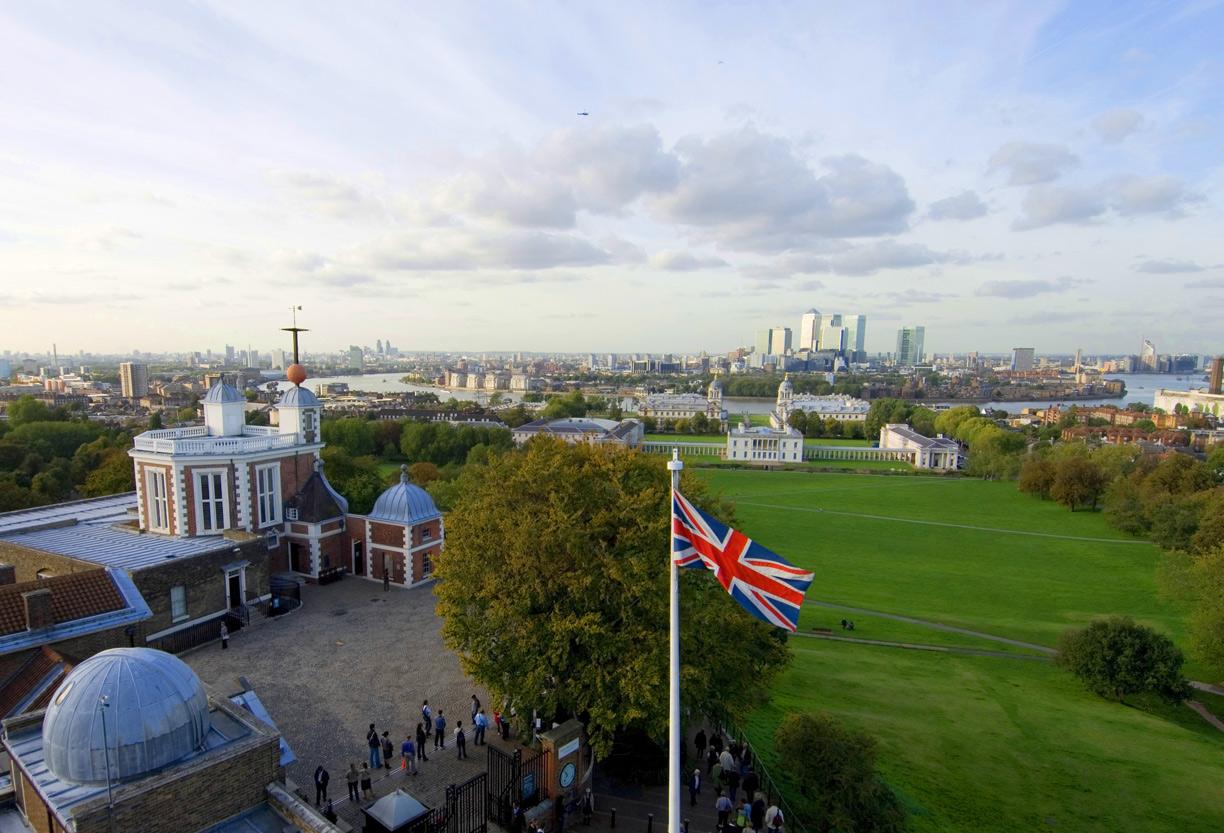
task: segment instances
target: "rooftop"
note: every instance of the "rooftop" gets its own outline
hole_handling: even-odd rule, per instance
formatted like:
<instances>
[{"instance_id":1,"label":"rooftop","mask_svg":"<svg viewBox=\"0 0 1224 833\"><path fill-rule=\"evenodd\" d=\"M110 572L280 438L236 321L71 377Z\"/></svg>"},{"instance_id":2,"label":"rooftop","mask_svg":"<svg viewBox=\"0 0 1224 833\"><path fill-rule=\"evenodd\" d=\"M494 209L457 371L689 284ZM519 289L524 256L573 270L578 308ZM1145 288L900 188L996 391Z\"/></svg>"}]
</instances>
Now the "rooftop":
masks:
<instances>
[{"instance_id":1,"label":"rooftop","mask_svg":"<svg viewBox=\"0 0 1224 833\"><path fill-rule=\"evenodd\" d=\"M134 437L134 451L192 456L207 455L230 455L252 453L294 447L299 443L296 433L282 434L278 427L244 425L239 436L209 436L207 426L200 425L181 428L147 431Z\"/></svg>"},{"instance_id":2,"label":"rooftop","mask_svg":"<svg viewBox=\"0 0 1224 833\"><path fill-rule=\"evenodd\" d=\"M236 543L220 535L180 538L148 533L141 533L137 530L98 523L80 523L61 526L0 534L0 542L67 556L98 565L133 571L158 565L174 559L189 557L218 550L237 547Z\"/></svg>"},{"instance_id":3,"label":"rooftop","mask_svg":"<svg viewBox=\"0 0 1224 833\"><path fill-rule=\"evenodd\" d=\"M917 432L905 424L887 424L884 428L899 437L923 448L937 448L958 449L959 445L955 440L942 436L934 438L928 437Z\"/></svg>"},{"instance_id":4,"label":"rooftop","mask_svg":"<svg viewBox=\"0 0 1224 833\"><path fill-rule=\"evenodd\" d=\"M104 497L73 501L3 513L0 513L0 539L12 531L72 522L89 523L103 522L110 523L126 520L136 509L135 491Z\"/></svg>"},{"instance_id":5,"label":"rooftop","mask_svg":"<svg viewBox=\"0 0 1224 833\"><path fill-rule=\"evenodd\" d=\"M22 594L44 588L51 591L52 618L56 626L66 623L128 608L128 602L116 582L116 576L107 570L99 569L0 586L0 637L26 631L26 618Z\"/></svg>"}]
</instances>

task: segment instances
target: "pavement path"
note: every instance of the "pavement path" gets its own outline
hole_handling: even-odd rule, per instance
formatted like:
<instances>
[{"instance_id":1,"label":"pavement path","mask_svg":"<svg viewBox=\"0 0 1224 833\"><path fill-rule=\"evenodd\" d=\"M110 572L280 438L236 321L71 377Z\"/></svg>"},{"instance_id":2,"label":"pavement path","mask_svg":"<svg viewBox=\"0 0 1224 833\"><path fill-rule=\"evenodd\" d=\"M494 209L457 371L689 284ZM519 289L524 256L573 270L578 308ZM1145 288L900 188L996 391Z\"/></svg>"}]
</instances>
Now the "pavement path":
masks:
<instances>
[{"instance_id":1,"label":"pavement path","mask_svg":"<svg viewBox=\"0 0 1224 833\"><path fill-rule=\"evenodd\" d=\"M987 527L964 524L861 513L830 510L817 507L805 507L751 502L737 499L735 503L739 505L794 511L799 511L901 523L988 532L992 533L1107 544L1151 546L1149 541L1137 539L1118 539L1077 536L993 527Z\"/></svg>"}]
</instances>

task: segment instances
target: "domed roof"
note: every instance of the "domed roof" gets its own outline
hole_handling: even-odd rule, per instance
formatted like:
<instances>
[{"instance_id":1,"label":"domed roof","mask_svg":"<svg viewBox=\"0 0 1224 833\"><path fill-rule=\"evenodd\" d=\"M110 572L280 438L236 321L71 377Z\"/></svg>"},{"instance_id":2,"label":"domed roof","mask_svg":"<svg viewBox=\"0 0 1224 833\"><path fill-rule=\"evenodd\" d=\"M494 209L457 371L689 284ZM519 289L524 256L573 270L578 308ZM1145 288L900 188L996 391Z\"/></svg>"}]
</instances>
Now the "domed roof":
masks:
<instances>
[{"instance_id":1,"label":"domed roof","mask_svg":"<svg viewBox=\"0 0 1224 833\"><path fill-rule=\"evenodd\" d=\"M384 491L376 501L368 517L377 520L382 520L405 524L415 523L441 515L430 496L424 489L409 483L406 464L401 469L401 482Z\"/></svg>"},{"instance_id":2,"label":"domed roof","mask_svg":"<svg viewBox=\"0 0 1224 833\"><path fill-rule=\"evenodd\" d=\"M710 384L710 390L721 390L723 386L721 380L719 376L715 375L712 380Z\"/></svg>"},{"instance_id":3,"label":"domed roof","mask_svg":"<svg viewBox=\"0 0 1224 833\"><path fill-rule=\"evenodd\" d=\"M241 403L246 402L241 393L234 387L222 381L218 381L212 387L204 398L203 403L210 404Z\"/></svg>"},{"instance_id":4,"label":"domed roof","mask_svg":"<svg viewBox=\"0 0 1224 833\"><path fill-rule=\"evenodd\" d=\"M63 781L86 784L107 783L107 757L109 753L111 780L132 780L176 763L202 747L210 727L207 695L198 677L186 664L171 654L147 648L117 648L101 652L77 666L55 692L43 722L44 760L53 774Z\"/></svg>"},{"instance_id":5,"label":"domed roof","mask_svg":"<svg viewBox=\"0 0 1224 833\"><path fill-rule=\"evenodd\" d=\"M276 404L277 408L288 407L292 408L315 407L320 407L320 403L317 397L308 389L297 386L293 386L284 391Z\"/></svg>"},{"instance_id":6,"label":"domed roof","mask_svg":"<svg viewBox=\"0 0 1224 833\"><path fill-rule=\"evenodd\" d=\"M784 378L780 384L779 390L792 390L793 386L789 379L788 374L784 374Z\"/></svg>"}]
</instances>

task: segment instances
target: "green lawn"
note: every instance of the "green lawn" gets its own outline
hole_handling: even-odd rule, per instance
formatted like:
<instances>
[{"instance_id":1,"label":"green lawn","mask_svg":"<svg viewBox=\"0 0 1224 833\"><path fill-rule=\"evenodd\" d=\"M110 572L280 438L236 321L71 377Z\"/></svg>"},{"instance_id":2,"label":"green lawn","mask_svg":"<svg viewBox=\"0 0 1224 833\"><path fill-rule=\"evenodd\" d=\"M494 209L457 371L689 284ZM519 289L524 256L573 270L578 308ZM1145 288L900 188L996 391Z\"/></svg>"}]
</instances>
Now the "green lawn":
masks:
<instances>
[{"instance_id":1,"label":"green lawn","mask_svg":"<svg viewBox=\"0 0 1224 833\"><path fill-rule=\"evenodd\" d=\"M881 769L913 810L913 831L1209 831L1224 826L1224 780L1220 779L1224 736L1186 707L1120 705L1098 699L1052 663L918 651L793 637L795 662L771 692L771 701L749 716L748 733L766 756L776 722L787 710L830 710L863 727L879 740ZM1154 578L1158 549L1112 530L1099 513L1075 512L1018 493L1014 484L954 478L703 469L698 475L735 504L739 529L817 575L807 598L951 625L1053 647L1062 631L1108 614L1126 614L1168 633L1185 649L1185 611L1157 597ZM831 628L833 635L1027 653L1023 648L871 615L807 605L800 619L800 630ZM1187 675L1211 679L1206 670L1188 657ZM856 621L853 635L840 631L842 617ZM1224 698L1199 697L1217 710Z\"/></svg>"},{"instance_id":2,"label":"green lawn","mask_svg":"<svg viewBox=\"0 0 1224 833\"><path fill-rule=\"evenodd\" d=\"M763 750L782 715L795 710L827 710L871 733L880 743L879 763L884 777L910 807L912 832L925 833L1060 830L1082 833L1129 831L1181 833L1218 830L1224 823L1224 780L1220 776L1224 737L1185 707L1153 707L1148 711L1108 702L1084 691L1074 679L1052 665L1026 661L930 654L794 638L795 663L774 688L771 702L750 715L747 732ZM761 751L769 766L773 753ZM776 764L768 769L784 778Z\"/></svg>"}]
</instances>

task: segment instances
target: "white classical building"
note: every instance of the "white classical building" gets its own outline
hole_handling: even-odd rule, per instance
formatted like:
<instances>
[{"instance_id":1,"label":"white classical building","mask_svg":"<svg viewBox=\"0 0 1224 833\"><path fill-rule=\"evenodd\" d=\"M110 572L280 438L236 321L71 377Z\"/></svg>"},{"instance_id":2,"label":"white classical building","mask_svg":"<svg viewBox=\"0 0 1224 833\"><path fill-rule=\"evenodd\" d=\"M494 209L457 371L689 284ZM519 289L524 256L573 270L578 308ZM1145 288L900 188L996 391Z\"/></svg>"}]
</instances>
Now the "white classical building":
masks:
<instances>
[{"instance_id":1,"label":"white classical building","mask_svg":"<svg viewBox=\"0 0 1224 833\"><path fill-rule=\"evenodd\" d=\"M809 415L816 415L823 419L832 418L839 421L865 421L870 409L870 403L865 400L841 394L820 396L808 394L794 394L793 385L785 375L778 389L775 411L771 412L771 425L775 428L787 427L790 414L796 411L802 411Z\"/></svg>"},{"instance_id":2,"label":"white classical building","mask_svg":"<svg viewBox=\"0 0 1224 833\"><path fill-rule=\"evenodd\" d=\"M599 444L617 444L633 449L641 444L644 436L644 425L634 418L618 421L581 417L550 420L542 419L527 423L512 430L512 436L515 442L520 445L537 436L552 436L572 444L580 443Z\"/></svg>"},{"instance_id":3,"label":"white classical building","mask_svg":"<svg viewBox=\"0 0 1224 833\"><path fill-rule=\"evenodd\" d=\"M699 414L704 414L708 419L720 422L720 429L725 426L727 415L723 405L722 383L716 376L710 384L706 396L698 394L648 394L639 406L639 415L644 418L650 417L658 421L669 420L691 419Z\"/></svg>"},{"instance_id":4,"label":"white classical building","mask_svg":"<svg viewBox=\"0 0 1224 833\"><path fill-rule=\"evenodd\" d=\"M906 424L886 424L881 428L879 446L880 450L897 450L913 452L912 463L916 468L949 471L959 469L963 463L963 456L959 445L955 440L942 436L930 438L916 432Z\"/></svg>"},{"instance_id":5,"label":"white classical building","mask_svg":"<svg viewBox=\"0 0 1224 833\"><path fill-rule=\"evenodd\" d=\"M1154 398L1154 407L1161 409L1168 413L1174 413L1177 406L1182 405L1192 413L1203 413L1218 416L1224 415L1224 393L1212 393L1208 387L1186 391L1159 389Z\"/></svg>"},{"instance_id":6,"label":"white classical building","mask_svg":"<svg viewBox=\"0 0 1224 833\"><path fill-rule=\"evenodd\" d=\"M761 426L755 427L741 425L732 429L727 435L725 460L758 464L783 463L800 463L803 458L803 435L795 429L788 426L781 428L773 428Z\"/></svg>"}]
</instances>

